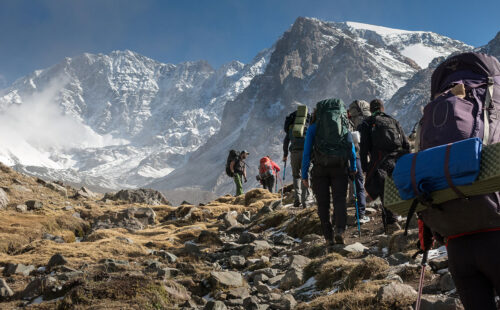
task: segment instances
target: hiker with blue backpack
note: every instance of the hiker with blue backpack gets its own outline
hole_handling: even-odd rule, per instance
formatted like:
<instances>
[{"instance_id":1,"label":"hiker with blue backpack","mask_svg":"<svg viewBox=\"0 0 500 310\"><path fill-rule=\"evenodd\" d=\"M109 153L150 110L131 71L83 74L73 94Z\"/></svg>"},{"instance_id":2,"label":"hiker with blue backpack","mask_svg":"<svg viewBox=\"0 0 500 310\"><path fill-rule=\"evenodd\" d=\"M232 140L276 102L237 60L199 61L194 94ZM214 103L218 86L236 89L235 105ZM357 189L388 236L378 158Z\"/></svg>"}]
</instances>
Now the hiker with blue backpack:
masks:
<instances>
[{"instance_id":1,"label":"hiker with blue backpack","mask_svg":"<svg viewBox=\"0 0 500 310\"><path fill-rule=\"evenodd\" d=\"M478 53L464 53L448 58L436 68L431 78L431 102L425 106L423 116L419 124L417 146L421 153L408 155L406 169L412 177L403 179L416 197L408 213L407 223L419 204L426 207L417 213L419 220L420 249L425 253L431 249L435 240L446 241L448 254L448 268L452 276L462 303L466 310L497 310L495 295L500 293L500 192L468 197L459 188L457 171L472 163L479 167L480 156L476 156L476 161L464 159L464 165L456 164L452 170L451 163L461 159L476 148L479 154L482 147L500 142L500 62L494 57ZM436 204L426 190L435 184L417 180L421 175L428 172L429 162L423 162L424 153L441 149L442 154L432 163L441 165L430 170L433 179L439 178L454 194L453 199L442 203ZM471 145L466 151L460 149L465 142ZM426 267L424 260L422 271Z\"/></svg>"},{"instance_id":2,"label":"hiker with blue backpack","mask_svg":"<svg viewBox=\"0 0 500 310\"><path fill-rule=\"evenodd\" d=\"M327 99L317 103L311 122L306 134L302 164L302 181L305 187L309 187L309 168L312 160L313 166L311 173L312 188L318 204L318 212L324 237L328 246L345 243L344 236L347 220L346 199L349 176L355 177L356 169L356 151L348 125L347 113L341 99ZM330 203L333 199L334 213L330 217Z\"/></svg>"},{"instance_id":3,"label":"hiker with blue backpack","mask_svg":"<svg viewBox=\"0 0 500 310\"><path fill-rule=\"evenodd\" d=\"M283 143L283 160L285 168L289 153L290 157L292 171L294 192L294 207L298 208L299 206L306 209L310 194L310 190L308 188L304 187L301 181L301 172L303 152L304 149L305 135L310 122L310 114L307 110L307 106L301 104L298 109L287 116L284 125L285 137Z\"/></svg>"},{"instance_id":4,"label":"hiker with blue backpack","mask_svg":"<svg viewBox=\"0 0 500 310\"><path fill-rule=\"evenodd\" d=\"M397 159L410 151L410 145L406 136L399 122L387 114L386 115L383 101L379 99L375 99L370 102L370 112L373 114L364 121L359 127L361 136L360 151L360 159L362 168L366 173L365 189L373 200L380 197L382 201L382 218L385 232L387 233L401 229L394 214L383 206L384 183L386 178L392 175Z\"/></svg>"}]
</instances>

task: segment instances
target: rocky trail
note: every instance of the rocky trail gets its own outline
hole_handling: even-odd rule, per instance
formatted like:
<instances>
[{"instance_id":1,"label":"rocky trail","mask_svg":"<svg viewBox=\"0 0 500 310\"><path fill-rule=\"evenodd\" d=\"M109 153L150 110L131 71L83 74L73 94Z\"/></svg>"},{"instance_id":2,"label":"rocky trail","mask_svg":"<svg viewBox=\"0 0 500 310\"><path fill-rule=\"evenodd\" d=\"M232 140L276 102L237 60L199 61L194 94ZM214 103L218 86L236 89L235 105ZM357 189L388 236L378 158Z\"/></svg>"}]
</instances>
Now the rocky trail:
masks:
<instances>
[{"instance_id":1,"label":"rocky trail","mask_svg":"<svg viewBox=\"0 0 500 310\"><path fill-rule=\"evenodd\" d=\"M150 190L122 191L115 194L97 195L84 188L78 189L22 175L0 164L0 309L314 309L413 309L420 270L419 259L410 258L416 251L417 231L414 226L407 237L400 231L384 236L378 206L374 203L368 211L372 221L362 226L362 237L358 238L354 208L350 207L346 243L327 249L320 234L320 225L315 206L305 209L293 209L291 187L286 188L282 205L279 196L260 189L254 189L239 197L223 196L205 205L194 206L186 202L180 206L171 206L162 194ZM425 279L423 309L462 309L447 269L447 258L443 249L434 252Z\"/></svg>"}]
</instances>

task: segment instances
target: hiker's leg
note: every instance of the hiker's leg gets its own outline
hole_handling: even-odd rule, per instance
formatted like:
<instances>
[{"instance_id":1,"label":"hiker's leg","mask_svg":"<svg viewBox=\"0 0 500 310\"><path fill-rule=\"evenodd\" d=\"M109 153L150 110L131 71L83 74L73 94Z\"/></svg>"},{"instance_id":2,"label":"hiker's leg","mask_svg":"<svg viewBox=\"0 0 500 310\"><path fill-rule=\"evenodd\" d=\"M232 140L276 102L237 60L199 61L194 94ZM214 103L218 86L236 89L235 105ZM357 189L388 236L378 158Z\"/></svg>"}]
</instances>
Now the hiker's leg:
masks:
<instances>
[{"instance_id":1,"label":"hiker's leg","mask_svg":"<svg viewBox=\"0 0 500 310\"><path fill-rule=\"evenodd\" d=\"M295 151L291 152L291 164L293 180L294 190L294 206L298 206L301 202L301 196L303 193L304 189L302 185L301 178L302 153L303 152L298 152Z\"/></svg>"},{"instance_id":2,"label":"hiker's leg","mask_svg":"<svg viewBox=\"0 0 500 310\"><path fill-rule=\"evenodd\" d=\"M268 188L271 193L273 193L273 189L275 184L275 178L274 176L270 176L267 180L268 184Z\"/></svg>"},{"instance_id":3,"label":"hiker's leg","mask_svg":"<svg viewBox=\"0 0 500 310\"><path fill-rule=\"evenodd\" d=\"M330 182L327 176L313 176L313 191L316 197L318 204L318 213L320 220L324 237L327 242L333 241L333 229L332 224L330 220Z\"/></svg>"},{"instance_id":4,"label":"hiker's leg","mask_svg":"<svg viewBox=\"0 0 500 310\"><path fill-rule=\"evenodd\" d=\"M397 218L392 211L384 207L384 195L383 197L384 191L384 185L385 179L381 177L379 181L378 179L377 190L377 196L381 198L380 199L382 203L382 213L383 221L385 225L389 225L397 222Z\"/></svg>"},{"instance_id":5,"label":"hiker's leg","mask_svg":"<svg viewBox=\"0 0 500 310\"><path fill-rule=\"evenodd\" d=\"M332 187L332 197L334 209L334 214L333 218L335 222L335 232L341 234L345 231L347 219L346 204L346 199L348 183L348 177L346 173L344 168L339 168L333 171L333 177L330 178L330 183Z\"/></svg>"},{"instance_id":6,"label":"hiker's leg","mask_svg":"<svg viewBox=\"0 0 500 310\"><path fill-rule=\"evenodd\" d=\"M496 292L496 296L500 294L500 264L498 263L498 259L500 256L500 231L492 231L494 232L489 232L478 234L475 236L477 240L475 243L475 248L476 259L478 262L479 268L482 272L489 280Z\"/></svg>"},{"instance_id":7,"label":"hiker's leg","mask_svg":"<svg viewBox=\"0 0 500 310\"><path fill-rule=\"evenodd\" d=\"M240 175L237 173L236 172L234 176L234 180L236 187L236 196L242 195L243 193L242 179Z\"/></svg>"},{"instance_id":8,"label":"hiker's leg","mask_svg":"<svg viewBox=\"0 0 500 310\"><path fill-rule=\"evenodd\" d=\"M493 285L489 280L478 268L476 259L478 256L477 250L482 251L477 246L476 240L470 236L464 236L450 241L448 245L448 257L449 269L454 281L462 303L467 310L497 310L494 298Z\"/></svg>"},{"instance_id":9,"label":"hiker's leg","mask_svg":"<svg viewBox=\"0 0 500 310\"><path fill-rule=\"evenodd\" d=\"M356 165L357 167L357 172L355 178L356 189L357 199L360 216L362 216L365 214L366 204L366 196L364 186L364 178L363 171L361 165L360 159L358 157Z\"/></svg>"}]
</instances>

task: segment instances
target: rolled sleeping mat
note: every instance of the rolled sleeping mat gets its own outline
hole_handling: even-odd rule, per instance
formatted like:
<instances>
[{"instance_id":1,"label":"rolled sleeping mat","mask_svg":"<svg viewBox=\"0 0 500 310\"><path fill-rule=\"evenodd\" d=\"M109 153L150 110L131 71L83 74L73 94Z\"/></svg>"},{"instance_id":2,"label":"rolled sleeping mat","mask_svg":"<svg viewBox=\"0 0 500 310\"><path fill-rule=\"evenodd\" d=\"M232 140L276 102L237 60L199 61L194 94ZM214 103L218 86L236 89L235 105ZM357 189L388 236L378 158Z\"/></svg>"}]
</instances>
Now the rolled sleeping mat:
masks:
<instances>
[{"instance_id":1,"label":"rolled sleeping mat","mask_svg":"<svg viewBox=\"0 0 500 310\"><path fill-rule=\"evenodd\" d=\"M456 186L458 190L467 196L473 196L489 194L500 191L500 143L488 145L482 147L479 175L476 180L470 185ZM406 217L414 199L404 200L400 197L399 191L392 178L387 178L385 182L384 195L384 206L395 213ZM429 194L434 204L440 204L451 200L458 199L457 194L452 188L440 189ZM428 207L419 203L416 210L417 212L423 210Z\"/></svg>"},{"instance_id":2,"label":"rolled sleeping mat","mask_svg":"<svg viewBox=\"0 0 500 310\"><path fill-rule=\"evenodd\" d=\"M304 130L307 120L308 109L306 105L302 105L298 106L294 122L292 129L292 133L294 137L300 138L304 137Z\"/></svg>"}]
</instances>

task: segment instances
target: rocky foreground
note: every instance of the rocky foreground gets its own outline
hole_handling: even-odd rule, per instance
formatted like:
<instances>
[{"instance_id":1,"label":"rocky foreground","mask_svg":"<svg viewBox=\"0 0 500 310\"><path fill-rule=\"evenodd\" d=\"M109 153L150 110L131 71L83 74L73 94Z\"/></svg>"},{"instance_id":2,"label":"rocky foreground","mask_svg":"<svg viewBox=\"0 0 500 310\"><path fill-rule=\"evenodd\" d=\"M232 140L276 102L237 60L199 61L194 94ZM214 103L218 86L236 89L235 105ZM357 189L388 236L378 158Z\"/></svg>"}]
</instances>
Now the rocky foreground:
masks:
<instances>
[{"instance_id":1,"label":"rocky foreground","mask_svg":"<svg viewBox=\"0 0 500 310\"><path fill-rule=\"evenodd\" d=\"M0 274L0 309L13 309L27 307L31 309L411 309L415 302L420 266L411 257L416 251L417 232L414 228L406 238L400 231L388 236L383 234L379 211L376 205L368 210L374 221L362 226L362 237L357 237L353 207L349 211L350 226L347 235L347 246L337 245L329 250L325 248L315 207L300 209L291 208L291 188L285 189L285 198L282 205L279 196L257 188L240 197L224 196L204 206L194 206L187 203L177 207L170 206L164 196L154 191L123 191L103 197L84 189L77 189L22 175L0 164ZM447 269L446 253L435 251L425 278L423 309L462 309Z\"/></svg>"}]
</instances>

